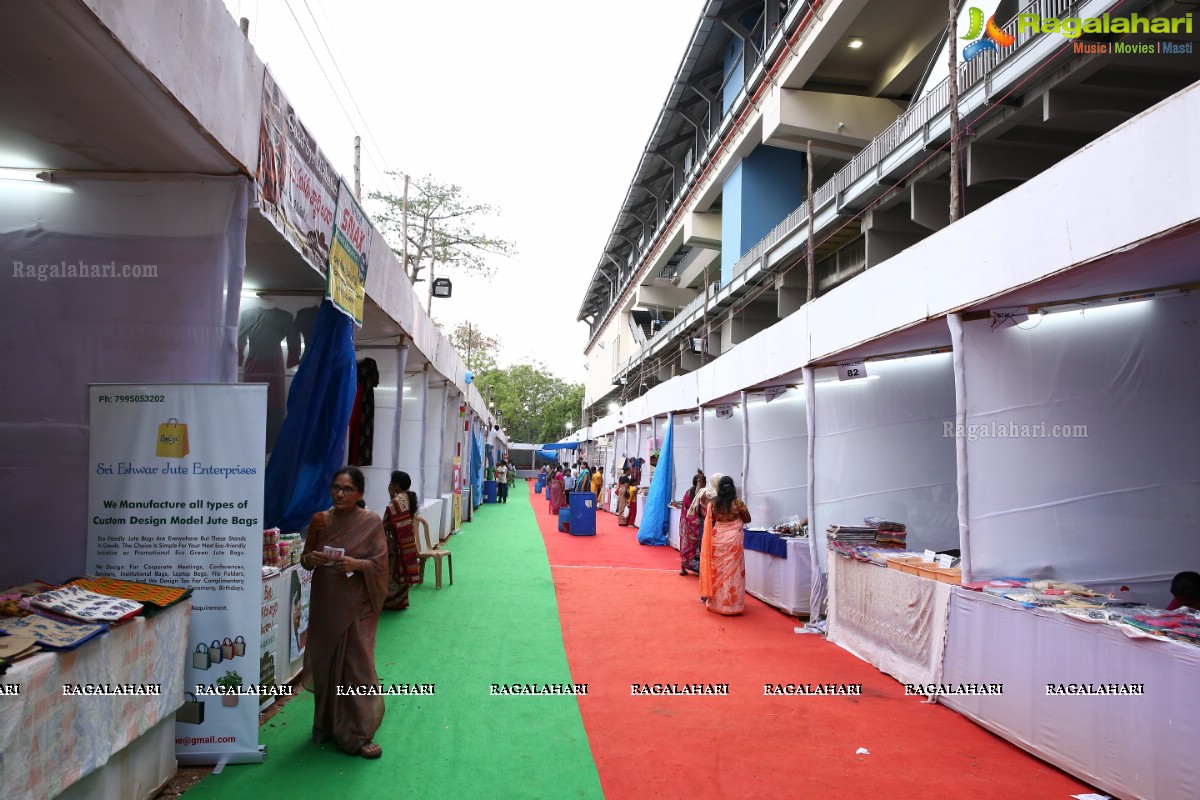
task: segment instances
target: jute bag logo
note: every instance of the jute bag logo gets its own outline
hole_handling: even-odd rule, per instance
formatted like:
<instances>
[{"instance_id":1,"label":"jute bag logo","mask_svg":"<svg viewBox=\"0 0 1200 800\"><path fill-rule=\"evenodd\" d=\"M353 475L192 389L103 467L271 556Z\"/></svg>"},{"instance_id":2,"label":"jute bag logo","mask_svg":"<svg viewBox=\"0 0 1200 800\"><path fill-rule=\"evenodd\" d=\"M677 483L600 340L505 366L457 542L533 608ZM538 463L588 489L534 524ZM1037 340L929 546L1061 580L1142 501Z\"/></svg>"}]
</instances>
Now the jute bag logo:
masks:
<instances>
[{"instance_id":1,"label":"jute bag logo","mask_svg":"<svg viewBox=\"0 0 1200 800\"><path fill-rule=\"evenodd\" d=\"M158 433L156 443L156 457L171 458L183 458L190 453L187 425L172 417L166 423L158 425Z\"/></svg>"}]
</instances>

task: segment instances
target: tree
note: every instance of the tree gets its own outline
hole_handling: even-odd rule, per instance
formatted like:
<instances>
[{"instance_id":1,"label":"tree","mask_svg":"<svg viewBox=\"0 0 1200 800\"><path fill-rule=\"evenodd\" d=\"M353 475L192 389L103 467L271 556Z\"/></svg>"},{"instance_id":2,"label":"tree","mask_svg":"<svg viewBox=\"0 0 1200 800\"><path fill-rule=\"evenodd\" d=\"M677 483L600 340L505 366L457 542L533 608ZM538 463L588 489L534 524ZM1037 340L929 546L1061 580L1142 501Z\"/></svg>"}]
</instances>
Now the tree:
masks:
<instances>
[{"instance_id":1,"label":"tree","mask_svg":"<svg viewBox=\"0 0 1200 800\"><path fill-rule=\"evenodd\" d=\"M557 441L564 437L566 422L578 423L584 390L582 384L570 384L551 374L544 364L535 362L517 364L504 369L491 370L475 381L484 396L489 394L499 416L503 421L510 441L540 443Z\"/></svg>"},{"instance_id":2,"label":"tree","mask_svg":"<svg viewBox=\"0 0 1200 800\"><path fill-rule=\"evenodd\" d=\"M477 217L499 213L492 205L468 202L460 186L441 182L430 176L410 180L407 208L407 260L406 264L404 197L384 192L373 191L367 196L378 204L372 217L401 262L414 285L423 280L421 273L436 262L436 272L444 273L445 268L474 273L490 278L495 269L486 259L486 255L514 256L517 250L512 242L486 234L477 228ZM404 176L396 171L387 173L402 180Z\"/></svg>"},{"instance_id":3,"label":"tree","mask_svg":"<svg viewBox=\"0 0 1200 800\"><path fill-rule=\"evenodd\" d=\"M449 342L463 359L469 369L479 378L495 369L497 365L497 356L501 342L499 338L486 335L469 321L458 324L448 335Z\"/></svg>"}]
</instances>

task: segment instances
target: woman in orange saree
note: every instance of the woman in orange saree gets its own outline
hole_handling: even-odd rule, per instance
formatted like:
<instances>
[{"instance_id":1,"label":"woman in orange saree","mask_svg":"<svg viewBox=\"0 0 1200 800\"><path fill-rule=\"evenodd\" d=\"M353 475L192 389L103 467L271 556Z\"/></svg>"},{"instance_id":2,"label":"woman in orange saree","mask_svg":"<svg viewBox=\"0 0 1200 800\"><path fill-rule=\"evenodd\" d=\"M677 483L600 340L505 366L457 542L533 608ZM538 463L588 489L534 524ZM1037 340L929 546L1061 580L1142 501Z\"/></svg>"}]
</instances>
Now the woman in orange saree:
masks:
<instances>
[{"instance_id":1,"label":"woman in orange saree","mask_svg":"<svg viewBox=\"0 0 1200 800\"><path fill-rule=\"evenodd\" d=\"M742 614L744 610L745 584L745 567L743 543L743 527L752 520L748 510L738 496L731 476L715 476L718 480L715 499L711 501L705 520L701 559L701 595L709 611L726 615Z\"/></svg>"},{"instance_id":2,"label":"woman in orange saree","mask_svg":"<svg viewBox=\"0 0 1200 800\"><path fill-rule=\"evenodd\" d=\"M333 507L312 517L300 563L313 572L307 645L304 654L303 685L314 694L313 740L317 743L332 739L343 752L377 759L383 752L372 740L381 723L384 712L383 698L376 694L358 694L366 687L379 686L374 659L376 628L388 586L387 544L379 516L358 506L366 486L361 470L348 466L334 475L331 491Z\"/></svg>"},{"instance_id":3,"label":"woman in orange saree","mask_svg":"<svg viewBox=\"0 0 1200 800\"><path fill-rule=\"evenodd\" d=\"M384 515L383 523L388 549L388 591L383 607L389 610L403 610L409 607L409 587L420 582L418 550L414 520L419 506L416 494L410 490L411 478L407 473L397 470L392 472L388 490L392 499Z\"/></svg>"}]
</instances>

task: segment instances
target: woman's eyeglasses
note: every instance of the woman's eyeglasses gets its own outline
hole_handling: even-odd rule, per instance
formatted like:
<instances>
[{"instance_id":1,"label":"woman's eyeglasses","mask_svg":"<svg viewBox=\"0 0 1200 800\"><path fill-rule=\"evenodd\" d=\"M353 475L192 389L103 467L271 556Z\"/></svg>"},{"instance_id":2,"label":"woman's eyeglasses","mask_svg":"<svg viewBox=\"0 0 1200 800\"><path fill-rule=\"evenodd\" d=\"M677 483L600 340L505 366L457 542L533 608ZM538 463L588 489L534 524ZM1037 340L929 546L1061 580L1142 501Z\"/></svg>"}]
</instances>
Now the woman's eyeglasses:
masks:
<instances>
[{"instance_id":1,"label":"woman's eyeglasses","mask_svg":"<svg viewBox=\"0 0 1200 800\"><path fill-rule=\"evenodd\" d=\"M357 491L356 487L336 484L330 485L330 494L350 494Z\"/></svg>"}]
</instances>

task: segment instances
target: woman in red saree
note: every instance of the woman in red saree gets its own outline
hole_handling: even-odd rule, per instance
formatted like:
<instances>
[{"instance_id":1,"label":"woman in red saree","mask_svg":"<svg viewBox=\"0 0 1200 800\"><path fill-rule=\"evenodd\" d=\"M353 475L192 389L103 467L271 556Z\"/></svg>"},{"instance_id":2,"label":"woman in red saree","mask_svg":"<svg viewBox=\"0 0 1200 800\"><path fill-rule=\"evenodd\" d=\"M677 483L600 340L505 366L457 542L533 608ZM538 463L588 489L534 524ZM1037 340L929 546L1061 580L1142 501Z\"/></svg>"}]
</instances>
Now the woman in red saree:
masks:
<instances>
[{"instance_id":1,"label":"woman in red saree","mask_svg":"<svg viewBox=\"0 0 1200 800\"><path fill-rule=\"evenodd\" d=\"M553 472L550 478L550 484L551 490L549 503L551 515L557 515L560 509L566 505L566 496L561 468L556 468Z\"/></svg>"},{"instance_id":2,"label":"woman in red saree","mask_svg":"<svg viewBox=\"0 0 1200 800\"><path fill-rule=\"evenodd\" d=\"M420 582L418 549L414 519L419 506L416 494L410 490L411 478L407 473L397 470L392 472L388 490L392 499L384 515L383 524L388 550L388 591L382 607L391 610L403 610L409 607L409 587Z\"/></svg>"},{"instance_id":3,"label":"woman in red saree","mask_svg":"<svg viewBox=\"0 0 1200 800\"><path fill-rule=\"evenodd\" d=\"M703 511L700 501L706 482L704 474L698 471L693 478L692 485L684 495L681 506L679 531L680 535L680 575L687 575L689 570L699 574L699 558L703 519Z\"/></svg>"},{"instance_id":4,"label":"woman in red saree","mask_svg":"<svg viewBox=\"0 0 1200 800\"><path fill-rule=\"evenodd\" d=\"M731 476L715 476L718 480L715 498L708 507L703 536L701 566L701 595L709 611L726 615L742 614L744 610L745 582L745 567L743 543L743 527L752 520L748 510L738 496Z\"/></svg>"},{"instance_id":5,"label":"woman in red saree","mask_svg":"<svg viewBox=\"0 0 1200 800\"><path fill-rule=\"evenodd\" d=\"M308 530L301 563L313 572L307 645L304 653L303 685L315 694L313 738L317 744L332 738L342 752L378 759L383 750L371 741L383 718L384 704L381 696L348 693L379 685L374 659L376 627L388 586L387 544L379 516L358 506L366 487L362 471L349 466L335 473L331 487L332 509L315 514Z\"/></svg>"}]
</instances>

